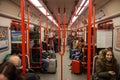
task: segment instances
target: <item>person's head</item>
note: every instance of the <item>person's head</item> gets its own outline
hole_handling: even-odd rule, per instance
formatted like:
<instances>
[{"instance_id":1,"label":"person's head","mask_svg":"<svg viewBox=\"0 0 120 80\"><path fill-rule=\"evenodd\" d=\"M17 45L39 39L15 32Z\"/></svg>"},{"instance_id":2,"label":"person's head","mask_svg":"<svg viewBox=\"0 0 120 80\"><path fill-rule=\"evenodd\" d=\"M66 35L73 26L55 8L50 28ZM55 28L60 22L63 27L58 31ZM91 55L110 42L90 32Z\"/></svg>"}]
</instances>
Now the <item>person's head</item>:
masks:
<instances>
[{"instance_id":1,"label":"person's head","mask_svg":"<svg viewBox=\"0 0 120 80\"><path fill-rule=\"evenodd\" d=\"M13 64L9 62L4 62L6 63L1 64L0 69L0 80L16 80L16 75L17 77L16 73L16 69L17 70L14 64Z\"/></svg>"},{"instance_id":2,"label":"person's head","mask_svg":"<svg viewBox=\"0 0 120 80\"><path fill-rule=\"evenodd\" d=\"M8 80L8 79L4 74L0 74L0 80Z\"/></svg>"},{"instance_id":3,"label":"person's head","mask_svg":"<svg viewBox=\"0 0 120 80\"><path fill-rule=\"evenodd\" d=\"M115 59L114 56L114 55L111 49L107 48L105 51L104 53L103 51L103 58L108 61L113 61Z\"/></svg>"},{"instance_id":4,"label":"person's head","mask_svg":"<svg viewBox=\"0 0 120 80\"><path fill-rule=\"evenodd\" d=\"M99 51L98 58L102 59L103 57L104 59L103 55L103 53L104 55L107 49L103 49Z\"/></svg>"},{"instance_id":5,"label":"person's head","mask_svg":"<svg viewBox=\"0 0 120 80\"><path fill-rule=\"evenodd\" d=\"M81 36L80 38L80 42L84 42L84 40Z\"/></svg>"},{"instance_id":6,"label":"person's head","mask_svg":"<svg viewBox=\"0 0 120 80\"><path fill-rule=\"evenodd\" d=\"M18 48L16 47L12 49L11 54L12 55L17 55L21 54L21 50Z\"/></svg>"},{"instance_id":7,"label":"person's head","mask_svg":"<svg viewBox=\"0 0 120 80\"><path fill-rule=\"evenodd\" d=\"M106 52L106 56L105 56L107 61L111 61L113 57L113 54L111 50L109 50Z\"/></svg>"},{"instance_id":8,"label":"person's head","mask_svg":"<svg viewBox=\"0 0 120 80\"><path fill-rule=\"evenodd\" d=\"M8 59L7 62L9 62L13 64L17 67L20 67L21 65L21 60L19 56L15 55L11 55Z\"/></svg>"}]
</instances>

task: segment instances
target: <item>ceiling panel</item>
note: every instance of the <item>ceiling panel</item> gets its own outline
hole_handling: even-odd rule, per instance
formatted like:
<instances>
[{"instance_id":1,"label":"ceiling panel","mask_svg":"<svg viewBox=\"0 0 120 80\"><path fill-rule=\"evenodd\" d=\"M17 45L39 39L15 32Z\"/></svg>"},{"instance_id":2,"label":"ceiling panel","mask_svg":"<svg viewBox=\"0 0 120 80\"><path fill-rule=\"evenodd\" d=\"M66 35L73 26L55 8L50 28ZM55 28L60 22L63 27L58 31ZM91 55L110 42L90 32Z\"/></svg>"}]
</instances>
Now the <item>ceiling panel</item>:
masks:
<instances>
[{"instance_id":1,"label":"ceiling panel","mask_svg":"<svg viewBox=\"0 0 120 80\"><path fill-rule=\"evenodd\" d=\"M60 23L62 26L64 22L63 17L64 19L64 7L66 11L66 24L68 25L72 15L73 15L74 11L75 11L75 7L77 4L81 4L82 0L38 0L41 2L42 1L46 6L53 16L58 23L58 11L60 8ZM106 1L100 0L93 0L93 4L96 4L96 8L97 10L101 8L103 6L108 2L111 0L104 0ZM35 16L39 16L40 13L32 6L30 6L31 8L31 13L35 15ZM10 0L13 2L19 6L20 6L20 0ZM84 15L86 12L86 14L89 12L85 11Z\"/></svg>"},{"instance_id":2,"label":"ceiling panel","mask_svg":"<svg viewBox=\"0 0 120 80\"><path fill-rule=\"evenodd\" d=\"M68 24L70 19L71 19L71 17L75 9L75 5L77 4L79 0L42 0L49 10L53 15L53 16L56 20L58 23L58 14L60 9L60 24L63 25L64 21L63 19L64 15L64 11L66 11L66 24Z\"/></svg>"}]
</instances>

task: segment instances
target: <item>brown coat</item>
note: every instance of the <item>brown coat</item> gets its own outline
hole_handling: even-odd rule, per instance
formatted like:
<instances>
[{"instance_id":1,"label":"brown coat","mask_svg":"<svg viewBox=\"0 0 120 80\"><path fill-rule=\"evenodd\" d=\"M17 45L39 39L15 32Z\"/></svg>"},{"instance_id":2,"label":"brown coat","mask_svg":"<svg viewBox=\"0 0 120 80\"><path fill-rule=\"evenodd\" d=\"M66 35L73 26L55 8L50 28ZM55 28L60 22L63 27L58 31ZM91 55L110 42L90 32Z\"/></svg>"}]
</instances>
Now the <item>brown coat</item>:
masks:
<instances>
[{"instance_id":1,"label":"brown coat","mask_svg":"<svg viewBox=\"0 0 120 80\"><path fill-rule=\"evenodd\" d=\"M114 63L114 64L110 62L106 61L108 60L103 61L100 59L98 59L96 63L96 71L95 76L96 74L97 78L96 80L116 80L117 73L117 64ZM109 71L114 71L116 74L115 76L110 75L108 72Z\"/></svg>"}]
</instances>

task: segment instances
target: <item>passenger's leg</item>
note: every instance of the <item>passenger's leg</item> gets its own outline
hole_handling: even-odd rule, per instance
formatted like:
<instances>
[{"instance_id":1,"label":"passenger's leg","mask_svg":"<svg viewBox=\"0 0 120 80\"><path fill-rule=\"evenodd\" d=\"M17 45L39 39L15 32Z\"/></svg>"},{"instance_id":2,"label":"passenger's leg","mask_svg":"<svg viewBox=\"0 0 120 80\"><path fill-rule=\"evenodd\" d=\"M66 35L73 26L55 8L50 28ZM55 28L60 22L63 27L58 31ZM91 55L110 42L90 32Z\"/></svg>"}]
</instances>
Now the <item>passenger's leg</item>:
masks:
<instances>
[{"instance_id":1,"label":"passenger's leg","mask_svg":"<svg viewBox=\"0 0 120 80\"><path fill-rule=\"evenodd\" d=\"M46 72L47 71L46 68L48 67L49 63L50 62L46 59L42 59L42 64L43 62L42 67L42 69L40 69Z\"/></svg>"}]
</instances>

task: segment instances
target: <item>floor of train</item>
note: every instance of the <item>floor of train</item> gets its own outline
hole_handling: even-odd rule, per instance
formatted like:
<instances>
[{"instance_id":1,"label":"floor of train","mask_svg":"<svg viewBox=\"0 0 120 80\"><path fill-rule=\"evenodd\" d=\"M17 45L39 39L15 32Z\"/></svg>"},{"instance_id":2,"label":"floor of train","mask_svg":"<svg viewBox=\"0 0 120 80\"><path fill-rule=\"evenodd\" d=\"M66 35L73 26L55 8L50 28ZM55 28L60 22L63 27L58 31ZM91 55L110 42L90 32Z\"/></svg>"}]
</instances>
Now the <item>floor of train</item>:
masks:
<instances>
[{"instance_id":1,"label":"floor of train","mask_svg":"<svg viewBox=\"0 0 120 80\"><path fill-rule=\"evenodd\" d=\"M67 66L71 63L71 60L69 58L69 53L68 48L67 48L65 53L63 57L63 79L62 80L87 80L87 77L86 72L84 72L80 74L75 74L71 72L70 67L71 66ZM57 72L54 74L40 74L42 73L39 74L41 78L41 80L61 80L61 78L60 79L61 75L60 71L61 73L60 68L60 64L61 66L60 61L60 57L59 53L56 53L57 61Z\"/></svg>"}]
</instances>

